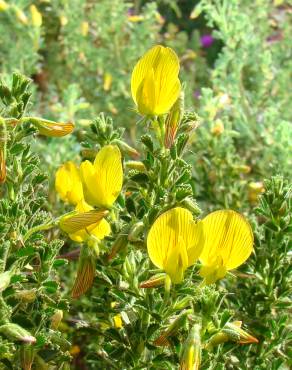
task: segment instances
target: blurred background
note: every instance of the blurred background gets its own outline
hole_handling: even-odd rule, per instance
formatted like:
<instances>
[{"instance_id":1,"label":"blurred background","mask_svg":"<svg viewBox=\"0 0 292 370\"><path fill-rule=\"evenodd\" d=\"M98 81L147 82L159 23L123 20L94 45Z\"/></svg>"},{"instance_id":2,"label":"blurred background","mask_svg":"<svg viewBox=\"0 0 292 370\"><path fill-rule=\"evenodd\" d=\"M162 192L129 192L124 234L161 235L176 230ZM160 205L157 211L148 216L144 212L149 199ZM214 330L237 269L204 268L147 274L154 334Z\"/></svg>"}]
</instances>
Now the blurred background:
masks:
<instances>
[{"instance_id":1,"label":"blurred background","mask_svg":"<svg viewBox=\"0 0 292 370\"><path fill-rule=\"evenodd\" d=\"M206 0L159 0L155 1L89 0L0 0L0 67L1 79L5 81L13 71L20 71L33 79L35 92L33 104L34 114L59 121L74 121L76 126L75 135L64 139L61 146L54 140L36 143L45 163L55 169L60 162L78 155L82 138L82 129L102 111L113 117L115 125L125 127L130 141L135 144L137 115L134 111L130 93L130 78L132 69L137 60L148 48L159 43L173 48L179 56L181 64L181 78L185 87L186 109L195 110L201 118L201 127L194 135L193 159L195 175L201 178L198 194L220 178L223 188L225 172L230 176L252 175L252 179L256 181L264 176L279 172L286 174L290 166L291 132L289 121L291 117L291 51L292 7L290 1L272 0L222 0L218 1Z\"/></svg>"}]
</instances>

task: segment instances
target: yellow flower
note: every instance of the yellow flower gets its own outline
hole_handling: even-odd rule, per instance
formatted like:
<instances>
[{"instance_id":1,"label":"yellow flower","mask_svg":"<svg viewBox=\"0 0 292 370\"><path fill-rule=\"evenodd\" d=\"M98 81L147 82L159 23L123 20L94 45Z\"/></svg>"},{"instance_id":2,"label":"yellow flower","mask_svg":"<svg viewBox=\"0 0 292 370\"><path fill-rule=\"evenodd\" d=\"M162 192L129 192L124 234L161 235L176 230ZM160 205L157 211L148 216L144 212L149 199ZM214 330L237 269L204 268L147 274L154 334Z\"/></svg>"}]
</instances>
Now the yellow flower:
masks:
<instances>
[{"instance_id":1,"label":"yellow flower","mask_svg":"<svg viewBox=\"0 0 292 370\"><path fill-rule=\"evenodd\" d=\"M4 11L8 9L9 8L9 4L6 4L8 3L3 0L0 0L0 11Z\"/></svg>"},{"instance_id":2,"label":"yellow flower","mask_svg":"<svg viewBox=\"0 0 292 370\"><path fill-rule=\"evenodd\" d=\"M89 23L85 21L81 23L81 33L83 37L84 35L84 37L88 35L89 29Z\"/></svg>"},{"instance_id":3,"label":"yellow flower","mask_svg":"<svg viewBox=\"0 0 292 370\"><path fill-rule=\"evenodd\" d=\"M110 234L111 230L109 223L103 218L109 211L101 211L95 210L83 200L76 206L75 210L77 214L70 216L66 216L60 221L60 225L61 229L68 233L69 237L73 240L77 242L83 242L88 240L92 236L96 237L98 240L102 240L105 237Z\"/></svg>"},{"instance_id":4,"label":"yellow flower","mask_svg":"<svg viewBox=\"0 0 292 370\"><path fill-rule=\"evenodd\" d=\"M123 324L121 314L116 314L113 318L114 323L114 327L118 329L122 328L123 326Z\"/></svg>"},{"instance_id":5,"label":"yellow flower","mask_svg":"<svg viewBox=\"0 0 292 370\"><path fill-rule=\"evenodd\" d=\"M170 277L173 283L178 283L182 281L185 270L196 262L201 252L203 245L203 233L202 222L194 222L191 212L183 208L177 207L167 211L158 217L150 229L147 240L148 253L151 260L157 267L163 269Z\"/></svg>"},{"instance_id":6,"label":"yellow flower","mask_svg":"<svg viewBox=\"0 0 292 370\"><path fill-rule=\"evenodd\" d=\"M168 48L158 45L149 50L138 62L134 68L131 80L131 90L133 99L139 111L142 115L161 115L168 112L179 97L181 86L178 76L179 72L179 61L175 52L170 48Z\"/></svg>"},{"instance_id":7,"label":"yellow flower","mask_svg":"<svg viewBox=\"0 0 292 370\"><path fill-rule=\"evenodd\" d=\"M56 189L59 194L60 198L64 201L70 203L74 205L78 204L83 198L83 191L82 184L79 172L79 170L76 165L72 161L68 161L59 168L56 173L55 186Z\"/></svg>"},{"instance_id":8,"label":"yellow flower","mask_svg":"<svg viewBox=\"0 0 292 370\"><path fill-rule=\"evenodd\" d=\"M42 14L40 13L35 5L31 5L30 8L30 10L32 21L33 26L37 27L41 27L42 23Z\"/></svg>"},{"instance_id":9,"label":"yellow flower","mask_svg":"<svg viewBox=\"0 0 292 370\"><path fill-rule=\"evenodd\" d=\"M104 77L104 81L103 86L104 91L109 91L111 87L113 78L111 74L109 73L105 73Z\"/></svg>"},{"instance_id":10,"label":"yellow flower","mask_svg":"<svg viewBox=\"0 0 292 370\"><path fill-rule=\"evenodd\" d=\"M121 190L123 181L123 173L121 157L121 153L118 147L114 145L107 145L100 150L97 154L93 164L87 160L82 163L80 167L81 178L83 183L85 200L92 205L103 208L110 208L117 198Z\"/></svg>"},{"instance_id":11,"label":"yellow flower","mask_svg":"<svg viewBox=\"0 0 292 370\"><path fill-rule=\"evenodd\" d=\"M211 213L204 218L202 222L203 224L205 239L203 250L200 256L200 259L203 265L200 271L200 275L205 278L207 284L213 283L217 280L223 278L226 274L228 270L234 269L243 264L250 255L253 249L253 233L251 227L245 218L241 215L231 210L220 210Z\"/></svg>"}]
</instances>

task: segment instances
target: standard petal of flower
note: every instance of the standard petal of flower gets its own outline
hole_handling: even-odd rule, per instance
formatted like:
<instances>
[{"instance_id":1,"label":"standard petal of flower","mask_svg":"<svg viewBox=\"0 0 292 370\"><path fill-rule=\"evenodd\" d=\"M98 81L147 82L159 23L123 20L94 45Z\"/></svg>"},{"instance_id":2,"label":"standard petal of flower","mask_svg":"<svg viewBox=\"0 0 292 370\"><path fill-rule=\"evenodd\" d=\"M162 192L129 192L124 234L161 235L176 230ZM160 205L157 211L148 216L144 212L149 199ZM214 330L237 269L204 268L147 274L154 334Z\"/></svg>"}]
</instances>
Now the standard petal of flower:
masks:
<instances>
[{"instance_id":1,"label":"standard petal of flower","mask_svg":"<svg viewBox=\"0 0 292 370\"><path fill-rule=\"evenodd\" d=\"M122 188L123 178L123 173L121 157L121 153L118 147L113 145L109 145L102 148L98 153L95 159L94 163L96 182L100 191L98 194L96 190L96 186L91 190L96 192L95 197L97 201L96 206L111 207L117 198Z\"/></svg>"},{"instance_id":2,"label":"standard petal of flower","mask_svg":"<svg viewBox=\"0 0 292 370\"><path fill-rule=\"evenodd\" d=\"M148 254L153 263L158 267L165 270L170 276L174 283L178 282L182 280L184 270L189 266L194 264L200 253L202 248L202 229L193 219L191 212L183 208L177 207L164 213L155 221L150 230L148 235L147 242Z\"/></svg>"},{"instance_id":3,"label":"standard petal of flower","mask_svg":"<svg viewBox=\"0 0 292 370\"><path fill-rule=\"evenodd\" d=\"M211 213L203 219L203 223L205 235L205 241L203 250L200 259L204 265L212 266L217 264L218 258L220 256L222 260L222 265L225 266L228 270L236 268L244 262L248 258L252 251L253 247L253 235L252 230L248 222L239 214L231 210L222 210Z\"/></svg>"},{"instance_id":4,"label":"standard petal of flower","mask_svg":"<svg viewBox=\"0 0 292 370\"><path fill-rule=\"evenodd\" d=\"M137 92L142 82L146 76L153 67L160 53L163 48L161 45L157 45L144 54L144 55L138 62L134 68L132 73L131 82L131 90L133 99L136 104L137 104L137 102L136 98Z\"/></svg>"},{"instance_id":5,"label":"standard petal of flower","mask_svg":"<svg viewBox=\"0 0 292 370\"><path fill-rule=\"evenodd\" d=\"M168 112L177 99L179 95L181 88L180 82L178 78L179 68L179 61L177 56L172 49L158 45L149 50L139 61L135 67L132 74L131 87L133 99L137 106L140 113L144 115L160 115Z\"/></svg>"}]
</instances>

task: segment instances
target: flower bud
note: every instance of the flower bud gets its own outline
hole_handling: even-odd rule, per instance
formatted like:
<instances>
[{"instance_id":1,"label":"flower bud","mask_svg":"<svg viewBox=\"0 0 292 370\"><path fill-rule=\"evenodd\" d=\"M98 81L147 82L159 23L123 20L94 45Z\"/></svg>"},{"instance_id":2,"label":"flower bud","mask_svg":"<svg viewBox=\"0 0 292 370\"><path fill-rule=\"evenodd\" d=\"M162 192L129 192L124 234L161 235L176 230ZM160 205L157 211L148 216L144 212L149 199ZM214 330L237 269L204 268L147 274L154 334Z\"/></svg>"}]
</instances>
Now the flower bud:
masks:
<instances>
[{"instance_id":1,"label":"flower bud","mask_svg":"<svg viewBox=\"0 0 292 370\"><path fill-rule=\"evenodd\" d=\"M127 246L128 242L128 236L124 234L119 234L121 235L118 235L112 246L112 248L109 255L108 256L108 260L110 260L114 258L118 252L125 248Z\"/></svg>"},{"instance_id":2,"label":"flower bud","mask_svg":"<svg viewBox=\"0 0 292 370\"><path fill-rule=\"evenodd\" d=\"M20 347L20 356L21 368L24 370L31 370L32 365L34 358L34 349L32 345L28 344L25 344Z\"/></svg>"},{"instance_id":3,"label":"flower bud","mask_svg":"<svg viewBox=\"0 0 292 370\"><path fill-rule=\"evenodd\" d=\"M188 306L192 300L193 299L189 296L187 296L180 299L177 299L173 306L173 310L181 310Z\"/></svg>"},{"instance_id":4,"label":"flower bud","mask_svg":"<svg viewBox=\"0 0 292 370\"><path fill-rule=\"evenodd\" d=\"M92 285L94 279L95 273L95 260L96 262L95 252L86 246L83 246L81 249L79 259L77 274L72 291L72 298L78 298L88 290Z\"/></svg>"},{"instance_id":5,"label":"flower bud","mask_svg":"<svg viewBox=\"0 0 292 370\"><path fill-rule=\"evenodd\" d=\"M127 161L125 164L126 167L130 169L136 170L140 172L145 173L147 172L146 168L143 162L137 161Z\"/></svg>"},{"instance_id":6,"label":"flower bud","mask_svg":"<svg viewBox=\"0 0 292 370\"><path fill-rule=\"evenodd\" d=\"M252 343L258 343L258 340L247 332L242 329L241 328L242 322L240 321L234 321L234 322L226 324L221 331L212 336L206 346L206 349L211 349L215 346L229 341L239 343L245 344Z\"/></svg>"},{"instance_id":7,"label":"flower bud","mask_svg":"<svg viewBox=\"0 0 292 370\"><path fill-rule=\"evenodd\" d=\"M5 271L7 272L0 273L0 294L3 291L9 286L11 277L12 276L12 272L10 271Z\"/></svg>"},{"instance_id":8,"label":"flower bud","mask_svg":"<svg viewBox=\"0 0 292 370\"><path fill-rule=\"evenodd\" d=\"M185 342L182 349L182 353L180 365L180 370L198 370L200 365L201 359L201 346L200 329L200 325L193 325L195 326L191 329L186 341Z\"/></svg>"},{"instance_id":9,"label":"flower bud","mask_svg":"<svg viewBox=\"0 0 292 370\"><path fill-rule=\"evenodd\" d=\"M32 117L25 117L20 120L21 122L26 123L30 123L37 128L40 134L45 136L52 137L60 137L65 136L71 133L73 133L72 132L74 128L74 124L70 122L66 123L61 123L48 120L40 118Z\"/></svg>"},{"instance_id":10,"label":"flower bud","mask_svg":"<svg viewBox=\"0 0 292 370\"><path fill-rule=\"evenodd\" d=\"M192 314L192 310L184 310L179 316L175 317L171 324L168 327L154 342L154 345L159 346L165 346L169 345L168 338L176 334L180 328L184 326L187 317L191 312Z\"/></svg>"},{"instance_id":11,"label":"flower bud","mask_svg":"<svg viewBox=\"0 0 292 370\"><path fill-rule=\"evenodd\" d=\"M165 139L164 144L166 148L171 148L174 142L180 123L184 113L184 95L183 91L181 91L180 96L172 107L166 118L165 124L166 130L165 135Z\"/></svg>"},{"instance_id":12,"label":"flower bud","mask_svg":"<svg viewBox=\"0 0 292 370\"><path fill-rule=\"evenodd\" d=\"M251 167L247 165L240 165L232 167L239 173L247 174L251 172Z\"/></svg>"},{"instance_id":13,"label":"flower bud","mask_svg":"<svg viewBox=\"0 0 292 370\"><path fill-rule=\"evenodd\" d=\"M32 25L39 28L42 24L42 15L38 10L37 8L33 3L30 7L31 18L32 20Z\"/></svg>"},{"instance_id":14,"label":"flower bud","mask_svg":"<svg viewBox=\"0 0 292 370\"><path fill-rule=\"evenodd\" d=\"M58 329L59 325L63 318L63 311L59 309L56 309L54 313L51 318L51 329L56 330Z\"/></svg>"},{"instance_id":15,"label":"flower bud","mask_svg":"<svg viewBox=\"0 0 292 370\"><path fill-rule=\"evenodd\" d=\"M140 155L137 151L137 150L130 146L128 144L123 141L117 139L113 141L112 144L116 144L119 148L123 154L124 155L128 155L133 158L136 158L140 156Z\"/></svg>"},{"instance_id":16,"label":"flower bud","mask_svg":"<svg viewBox=\"0 0 292 370\"><path fill-rule=\"evenodd\" d=\"M27 290L29 289L25 290L22 290L18 291L15 293L15 297L25 303L33 302L36 298L36 289Z\"/></svg>"},{"instance_id":17,"label":"flower bud","mask_svg":"<svg viewBox=\"0 0 292 370\"><path fill-rule=\"evenodd\" d=\"M13 341L20 341L26 343L34 343L36 342L36 338L31 335L30 332L18 325L13 323L9 323L1 326L0 327L0 333L4 335L9 339Z\"/></svg>"},{"instance_id":18,"label":"flower bud","mask_svg":"<svg viewBox=\"0 0 292 370\"><path fill-rule=\"evenodd\" d=\"M128 236L128 240L132 242L139 240L139 238L143 232L144 230L144 223L142 222L138 222L132 226L129 232Z\"/></svg>"},{"instance_id":19,"label":"flower bud","mask_svg":"<svg viewBox=\"0 0 292 370\"><path fill-rule=\"evenodd\" d=\"M264 184L261 182L252 182L248 184L248 198L251 204L253 204L257 203L258 199L260 194L264 193L265 189L264 188Z\"/></svg>"},{"instance_id":20,"label":"flower bud","mask_svg":"<svg viewBox=\"0 0 292 370\"><path fill-rule=\"evenodd\" d=\"M188 197L182 201L182 205L186 208L191 212L196 215L197 215L201 214L201 210L195 200L192 199Z\"/></svg>"},{"instance_id":21,"label":"flower bud","mask_svg":"<svg viewBox=\"0 0 292 370\"><path fill-rule=\"evenodd\" d=\"M165 273L160 273L153 276L149 279L140 283L139 288L151 288L163 285L165 283L165 279L166 275Z\"/></svg>"}]
</instances>

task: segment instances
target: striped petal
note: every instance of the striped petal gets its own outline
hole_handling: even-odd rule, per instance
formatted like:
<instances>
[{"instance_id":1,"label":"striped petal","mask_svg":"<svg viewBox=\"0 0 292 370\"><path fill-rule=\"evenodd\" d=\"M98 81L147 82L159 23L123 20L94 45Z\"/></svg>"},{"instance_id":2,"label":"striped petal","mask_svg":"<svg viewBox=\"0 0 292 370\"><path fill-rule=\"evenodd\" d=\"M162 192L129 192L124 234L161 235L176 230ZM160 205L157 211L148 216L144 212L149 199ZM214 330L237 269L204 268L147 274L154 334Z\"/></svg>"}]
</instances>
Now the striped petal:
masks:
<instances>
[{"instance_id":1,"label":"striped petal","mask_svg":"<svg viewBox=\"0 0 292 370\"><path fill-rule=\"evenodd\" d=\"M159 115L167 113L178 98L181 88L180 82L178 78L179 68L179 61L175 52L171 49L158 45L149 50L139 61L133 70L131 82L131 88L133 99L138 108L139 112L144 115Z\"/></svg>"},{"instance_id":2,"label":"striped petal","mask_svg":"<svg viewBox=\"0 0 292 370\"><path fill-rule=\"evenodd\" d=\"M88 161L83 162L80 168L81 176L84 186L85 192L85 199L91 204L99 207L110 208L115 201L121 191L123 180L123 173L120 149L117 146L109 145L102 148L97 154L93 165Z\"/></svg>"},{"instance_id":3,"label":"striped petal","mask_svg":"<svg viewBox=\"0 0 292 370\"><path fill-rule=\"evenodd\" d=\"M202 232L202 228L193 219L192 215L188 210L178 207L176 207L166 212L159 216L150 229L147 240L147 245L149 257L156 266L166 271L169 275L174 283L181 281L183 277L183 273L188 266L194 264L200 253L202 248L201 244Z\"/></svg>"},{"instance_id":4,"label":"striped petal","mask_svg":"<svg viewBox=\"0 0 292 370\"><path fill-rule=\"evenodd\" d=\"M69 161L65 163L57 170L55 180L55 187L61 199L64 201L75 205L83 199L83 189L78 167L73 163L73 162Z\"/></svg>"},{"instance_id":5,"label":"striped petal","mask_svg":"<svg viewBox=\"0 0 292 370\"><path fill-rule=\"evenodd\" d=\"M250 225L243 216L231 210L220 210L207 215L203 220L203 224L205 236L205 241L202 253L200 259L204 265L210 266L219 265L223 266L228 270L234 269L244 263L251 253L253 249L253 233Z\"/></svg>"}]
</instances>

